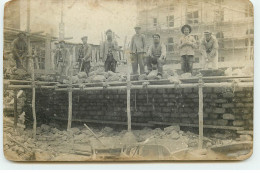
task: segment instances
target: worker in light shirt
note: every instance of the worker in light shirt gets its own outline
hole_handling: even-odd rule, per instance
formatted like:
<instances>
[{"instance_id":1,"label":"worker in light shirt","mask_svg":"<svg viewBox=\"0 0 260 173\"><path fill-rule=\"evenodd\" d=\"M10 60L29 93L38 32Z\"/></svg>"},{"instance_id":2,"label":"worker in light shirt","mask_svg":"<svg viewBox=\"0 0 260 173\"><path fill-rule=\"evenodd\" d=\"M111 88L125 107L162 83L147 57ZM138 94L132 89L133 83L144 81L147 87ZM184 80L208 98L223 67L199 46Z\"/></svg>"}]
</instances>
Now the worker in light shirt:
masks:
<instances>
[{"instance_id":1,"label":"worker in light shirt","mask_svg":"<svg viewBox=\"0 0 260 173\"><path fill-rule=\"evenodd\" d=\"M181 69L183 73L192 73L194 58L195 50L197 46L196 43L196 41L192 35L190 35L192 29L190 25L185 25L181 28L181 32L183 33L183 36L180 38L179 47L181 59Z\"/></svg>"}]
</instances>

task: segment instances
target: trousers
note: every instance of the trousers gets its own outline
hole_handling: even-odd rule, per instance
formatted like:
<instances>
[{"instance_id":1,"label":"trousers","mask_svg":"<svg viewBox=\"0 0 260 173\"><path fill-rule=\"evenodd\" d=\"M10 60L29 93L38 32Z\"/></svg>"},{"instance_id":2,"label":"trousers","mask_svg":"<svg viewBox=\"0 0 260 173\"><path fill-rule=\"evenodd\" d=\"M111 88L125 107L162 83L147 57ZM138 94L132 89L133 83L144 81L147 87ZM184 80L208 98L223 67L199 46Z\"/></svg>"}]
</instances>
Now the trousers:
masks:
<instances>
[{"instance_id":1,"label":"trousers","mask_svg":"<svg viewBox=\"0 0 260 173\"><path fill-rule=\"evenodd\" d=\"M194 56L192 55L182 55L181 58L181 69L183 72L184 73L192 73L194 58Z\"/></svg>"},{"instance_id":2,"label":"trousers","mask_svg":"<svg viewBox=\"0 0 260 173\"><path fill-rule=\"evenodd\" d=\"M157 60L161 57L153 57L149 56L148 58L147 56L147 66L148 72L152 72L150 71L158 69L158 74L162 75L163 71L163 63Z\"/></svg>"},{"instance_id":3,"label":"trousers","mask_svg":"<svg viewBox=\"0 0 260 173\"><path fill-rule=\"evenodd\" d=\"M140 74L144 74L145 73L144 68L145 61L144 58L144 53L133 53L135 54L131 54L132 68L133 74L138 74L138 65L140 69Z\"/></svg>"},{"instance_id":4,"label":"trousers","mask_svg":"<svg viewBox=\"0 0 260 173\"><path fill-rule=\"evenodd\" d=\"M105 63L105 72L112 71L112 72L116 72L116 68L117 62L114 58L112 54L110 55L108 55L106 60Z\"/></svg>"}]
</instances>

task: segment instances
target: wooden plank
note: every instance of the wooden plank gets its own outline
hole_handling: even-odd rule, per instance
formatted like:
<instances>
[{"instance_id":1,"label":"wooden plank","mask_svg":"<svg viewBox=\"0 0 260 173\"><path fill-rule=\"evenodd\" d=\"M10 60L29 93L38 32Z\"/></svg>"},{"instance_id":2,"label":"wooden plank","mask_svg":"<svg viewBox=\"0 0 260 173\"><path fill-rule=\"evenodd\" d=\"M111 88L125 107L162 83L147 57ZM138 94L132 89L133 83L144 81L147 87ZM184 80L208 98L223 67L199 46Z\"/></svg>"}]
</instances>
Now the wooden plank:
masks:
<instances>
[{"instance_id":1,"label":"wooden plank","mask_svg":"<svg viewBox=\"0 0 260 173\"><path fill-rule=\"evenodd\" d=\"M200 75L199 82L199 86L198 86L199 88L198 93L199 91L198 95L199 93L199 114L198 112L199 116L199 137L198 148L201 149L203 148L203 86L202 75Z\"/></svg>"},{"instance_id":2,"label":"wooden plank","mask_svg":"<svg viewBox=\"0 0 260 173\"><path fill-rule=\"evenodd\" d=\"M105 146L105 145L97 136L85 123L84 125L93 135L101 144Z\"/></svg>"},{"instance_id":3,"label":"wooden plank","mask_svg":"<svg viewBox=\"0 0 260 173\"><path fill-rule=\"evenodd\" d=\"M238 130L237 132L238 134L249 135L253 135L253 130Z\"/></svg>"},{"instance_id":4,"label":"wooden plank","mask_svg":"<svg viewBox=\"0 0 260 173\"><path fill-rule=\"evenodd\" d=\"M90 123L105 124L120 125L128 125L127 122L110 121L95 120L89 119L88 119L72 119L72 122L85 122ZM130 125L135 126L139 126L150 127L154 126L154 125L147 123L133 123ZM68 121L67 120L67 118L57 117L51 117L51 119L58 120Z\"/></svg>"},{"instance_id":5,"label":"wooden plank","mask_svg":"<svg viewBox=\"0 0 260 173\"><path fill-rule=\"evenodd\" d=\"M184 127L196 127L196 128L200 126L197 124L192 124L178 123L162 122L149 121L148 123L156 125L166 125L164 126L178 125ZM240 130L244 130L244 128L243 127L227 126L223 126L207 125L203 125L204 130L205 129L208 128L217 129L232 130L236 130L234 131Z\"/></svg>"},{"instance_id":6,"label":"wooden plank","mask_svg":"<svg viewBox=\"0 0 260 173\"><path fill-rule=\"evenodd\" d=\"M234 151L243 150L252 149L253 147L253 142L249 141L245 141L247 142L236 142L228 144L224 144L223 146L223 144L215 146L214 146L210 149L216 152L225 152L225 153Z\"/></svg>"}]
</instances>

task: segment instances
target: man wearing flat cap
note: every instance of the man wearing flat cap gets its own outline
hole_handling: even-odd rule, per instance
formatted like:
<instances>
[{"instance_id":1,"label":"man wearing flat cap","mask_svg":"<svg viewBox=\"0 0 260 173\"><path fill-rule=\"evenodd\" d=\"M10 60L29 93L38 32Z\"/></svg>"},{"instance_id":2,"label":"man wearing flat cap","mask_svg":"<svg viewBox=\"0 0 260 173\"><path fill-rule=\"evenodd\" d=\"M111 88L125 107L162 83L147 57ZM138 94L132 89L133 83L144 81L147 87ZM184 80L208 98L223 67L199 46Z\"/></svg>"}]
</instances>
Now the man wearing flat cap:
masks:
<instances>
[{"instance_id":1,"label":"man wearing flat cap","mask_svg":"<svg viewBox=\"0 0 260 173\"><path fill-rule=\"evenodd\" d=\"M162 78L163 70L163 66L165 62L166 58L166 47L160 40L160 35L158 34L154 34L153 37L153 43L149 48L147 54L148 59L147 60L147 65L148 73L149 73L153 70L157 69L158 71L157 75L158 79L160 79Z\"/></svg>"},{"instance_id":2,"label":"man wearing flat cap","mask_svg":"<svg viewBox=\"0 0 260 173\"><path fill-rule=\"evenodd\" d=\"M190 25L184 25L183 27L182 25L181 31L183 34L184 35L180 38L179 47L181 59L181 68L183 73L192 73L193 67L194 58L195 50L196 46L197 48L196 41L192 35L190 35L190 34L192 30Z\"/></svg>"},{"instance_id":3,"label":"man wearing flat cap","mask_svg":"<svg viewBox=\"0 0 260 173\"><path fill-rule=\"evenodd\" d=\"M110 29L106 31L106 40L101 44L100 49L100 57L104 62L105 72L109 71L116 72L116 67L117 63L119 60L118 54L118 50L119 50L117 41L113 39L113 35L112 30L110 30Z\"/></svg>"},{"instance_id":4,"label":"man wearing flat cap","mask_svg":"<svg viewBox=\"0 0 260 173\"><path fill-rule=\"evenodd\" d=\"M57 70L57 73L62 76L67 76L68 74L68 70L70 63L70 55L69 51L66 47L65 42L64 40L61 40L59 41L60 49L56 51L54 56L55 62L55 66Z\"/></svg>"},{"instance_id":5,"label":"man wearing flat cap","mask_svg":"<svg viewBox=\"0 0 260 173\"><path fill-rule=\"evenodd\" d=\"M132 67L133 74L138 74L138 65L140 69L140 74L144 74L145 72L144 67L145 69L146 60L143 58L145 58L144 54L145 54L146 45L145 36L139 32L141 32L141 27L139 26L137 26L134 28L136 33L135 36L134 34L131 41L130 50L131 55Z\"/></svg>"},{"instance_id":6,"label":"man wearing flat cap","mask_svg":"<svg viewBox=\"0 0 260 173\"><path fill-rule=\"evenodd\" d=\"M92 49L91 45L88 44L88 37L86 36L82 37L81 39L83 43L79 49L78 52L79 69L80 72L86 72L87 75L89 75L89 73L91 66L90 62L91 62Z\"/></svg>"},{"instance_id":7,"label":"man wearing flat cap","mask_svg":"<svg viewBox=\"0 0 260 173\"><path fill-rule=\"evenodd\" d=\"M26 40L26 34L24 32L20 32L17 34L17 38L12 42L12 48L13 58L16 62L16 67L19 69L28 69L28 58L26 56L28 52ZM25 61L26 65L26 67L23 66L23 62Z\"/></svg>"},{"instance_id":8,"label":"man wearing flat cap","mask_svg":"<svg viewBox=\"0 0 260 173\"><path fill-rule=\"evenodd\" d=\"M210 31L206 31L205 33L204 31L204 37L201 41L201 47L202 59L202 63L203 69L209 69L207 68L214 69L218 69L218 48L219 48L217 39L214 37Z\"/></svg>"}]
</instances>

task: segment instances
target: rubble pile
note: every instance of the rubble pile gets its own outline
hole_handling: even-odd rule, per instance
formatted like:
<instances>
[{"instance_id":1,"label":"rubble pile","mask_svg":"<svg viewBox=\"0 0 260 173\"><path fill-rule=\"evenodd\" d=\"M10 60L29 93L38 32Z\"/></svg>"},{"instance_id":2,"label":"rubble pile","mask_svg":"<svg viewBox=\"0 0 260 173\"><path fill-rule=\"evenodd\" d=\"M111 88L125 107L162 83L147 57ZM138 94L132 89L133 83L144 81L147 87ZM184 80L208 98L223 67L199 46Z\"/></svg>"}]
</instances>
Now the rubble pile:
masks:
<instances>
[{"instance_id":1,"label":"rubble pile","mask_svg":"<svg viewBox=\"0 0 260 173\"><path fill-rule=\"evenodd\" d=\"M240 76L253 75L254 73L254 69L253 65L250 65L249 64L245 65L242 69L236 68L238 69L233 69L230 67L225 70L225 75L228 76Z\"/></svg>"}]
</instances>

